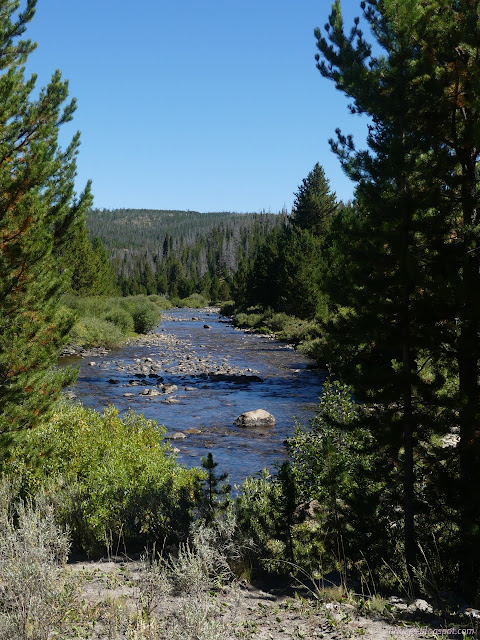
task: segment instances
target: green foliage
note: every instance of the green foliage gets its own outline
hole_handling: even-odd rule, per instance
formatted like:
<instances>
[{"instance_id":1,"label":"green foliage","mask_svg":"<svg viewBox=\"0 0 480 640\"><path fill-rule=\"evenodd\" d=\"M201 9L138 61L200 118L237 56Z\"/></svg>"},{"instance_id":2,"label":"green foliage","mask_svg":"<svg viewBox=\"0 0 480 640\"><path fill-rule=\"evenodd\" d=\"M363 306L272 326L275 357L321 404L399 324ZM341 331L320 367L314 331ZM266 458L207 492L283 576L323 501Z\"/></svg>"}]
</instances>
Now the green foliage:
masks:
<instances>
[{"instance_id":1,"label":"green foliage","mask_svg":"<svg viewBox=\"0 0 480 640\"><path fill-rule=\"evenodd\" d=\"M480 504L476 487L480 482L480 434L478 427L480 388L480 308L475 302L480 285L480 229L478 225L478 167L480 159L478 132L479 77L480 27L477 3L454 3L447 6L443 1L401 3L389 0L363 3L365 17L376 45L367 41L356 19L349 33L344 28L339 0L335 2L324 33L316 29L318 70L350 98L352 112L367 114L372 121L365 150L358 150L352 138L339 130L331 145L347 174L356 182L356 210L345 216L334 234L322 281L334 313L325 328L325 350L334 371L353 386L357 398L369 404L371 418L368 427L384 460L383 478L394 460L398 473L391 478L396 496L388 508L403 515L403 550L411 584L415 587L422 560L419 543L424 534L425 514L455 503L451 495L456 492L456 516L452 509L452 527L460 529L460 542L449 549L458 560L458 576L465 598L480 598ZM450 482L444 482L434 504L425 501L425 475L445 467L439 477L447 475L442 453L429 449L432 439L441 439L455 424L460 428L460 442L452 454ZM335 314L342 307L347 313Z\"/></svg>"},{"instance_id":2,"label":"green foliage","mask_svg":"<svg viewBox=\"0 0 480 640\"><path fill-rule=\"evenodd\" d=\"M105 312L103 316L103 319L108 322L113 324L121 330L122 334L127 335L134 331L134 320L132 316L127 309L118 306L110 309Z\"/></svg>"},{"instance_id":3,"label":"green foliage","mask_svg":"<svg viewBox=\"0 0 480 640\"><path fill-rule=\"evenodd\" d=\"M148 299L152 302L156 304L158 308L162 311L163 310L171 309L172 308L172 304L170 300L169 300L163 296L155 295L157 294L153 294L148 296Z\"/></svg>"},{"instance_id":4,"label":"green foliage","mask_svg":"<svg viewBox=\"0 0 480 640\"><path fill-rule=\"evenodd\" d=\"M81 220L71 231L63 249L58 253L58 259L63 268L71 274L70 281L70 288L76 295L85 296L111 295L115 293L116 287L116 277L105 248L99 238L94 238L93 243L89 239L85 221Z\"/></svg>"},{"instance_id":5,"label":"green foliage","mask_svg":"<svg viewBox=\"0 0 480 640\"><path fill-rule=\"evenodd\" d=\"M48 411L60 392L62 386L71 379L71 372L52 369L60 349L65 343L72 321L71 315L58 312L60 294L69 286L69 274L58 266L57 255L65 249L71 230L82 223L84 211L91 203L89 187L77 198L74 193L75 160L79 142L78 133L64 150L59 147L58 140L60 126L72 119L76 102L66 103L68 88L59 71L55 72L48 86L38 90L35 86L36 77L24 78L25 68L29 54L36 48L30 41L21 39L35 11L35 1L30 0L22 13L18 11L20 3L11 1L2 4L0 28L0 93L2 97L2 116L0 126L0 370L0 435L5 445L12 434L33 426Z\"/></svg>"},{"instance_id":6,"label":"green foliage","mask_svg":"<svg viewBox=\"0 0 480 640\"><path fill-rule=\"evenodd\" d=\"M48 478L56 484L57 515L70 529L75 550L90 552L126 545L130 550L155 542L162 544L177 543L187 536L193 507L200 495L201 475L197 470L188 471L177 464L170 446L161 442L165 430L141 415L130 413L121 418L115 408L109 407L101 414L78 405L63 403L57 407L51 420L29 433L24 446L17 448L3 468L4 472L21 477L26 491L35 494Z\"/></svg>"},{"instance_id":7,"label":"green foliage","mask_svg":"<svg viewBox=\"0 0 480 640\"><path fill-rule=\"evenodd\" d=\"M119 347L124 339L124 334L118 325L101 318L91 316L87 316L77 321L71 331L69 338L70 343L77 346L86 347L104 347L109 349Z\"/></svg>"},{"instance_id":8,"label":"green foliage","mask_svg":"<svg viewBox=\"0 0 480 640\"><path fill-rule=\"evenodd\" d=\"M303 181L295 195L295 199L292 212L292 223L302 229L310 230L315 236L320 237L325 236L328 230L334 214L338 206L335 198L335 194L330 192L329 183L321 166L317 162L314 168Z\"/></svg>"},{"instance_id":9,"label":"green foliage","mask_svg":"<svg viewBox=\"0 0 480 640\"><path fill-rule=\"evenodd\" d=\"M304 502L316 499L327 505L332 512L336 509L336 493L344 491L344 486L352 480L348 476L352 468L347 455L350 433L347 429L359 416L360 408L352 400L351 389L337 382L325 381L322 394L315 418L310 421L309 426L305 428L297 422L293 436L287 439L286 446L292 461L292 472L294 476L300 500Z\"/></svg>"},{"instance_id":10,"label":"green foliage","mask_svg":"<svg viewBox=\"0 0 480 640\"><path fill-rule=\"evenodd\" d=\"M134 332L145 333L153 329L160 322L160 309L164 304L164 297L152 300L143 295L124 298L116 297L79 297L71 295L62 297L62 304L77 315L77 320L70 334L70 343L83 347L102 346L112 348L120 345L123 340Z\"/></svg>"},{"instance_id":11,"label":"green foliage","mask_svg":"<svg viewBox=\"0 0 480 640\"><path fill-rule=\"evenodd\" d=\"M204 518L206 523L210 524L218 513L225 510L230 503L229 496L232 486L225 482L228 478L228 472L218 475L214 472L219 463L214 462L212 453L208 452L207 457L201 457L201 464L207 475L204 482L203 493L203 502L201 506L201 513Z\"/></svg>"},{"instance_id":12,"label":"green foliage","mask_svg":"<svg viewBox=\"0 0 480 640\"><path fill-rule=\"evenodd\" d=\"M244 329L251 328L255 329L259 329L263 326L264 314L262 313L237 313L234 318L234 324L238 327Z\"/></svg>"},{"instance_id":13,"label":"green foliage","mask_svg":"<svg viewBox=\"0 0 480 640\"><path fill-rule=\"evenodd\" d=\"M272 231L250 265L239 273L238 277L242 282L237 281L234 286L236 305L243 308L253 305L259 305L305 319L312 319L325 313L326 301L320 285L323 239L316 235L309 229L291 224Z\"/></svg>"},{"instance_id":14,"label":"green foliage","mask_svg":"<svg viewBox=\"0 0 480 640\"><path fill-rule=\"evenodd\" d=\"M254 257L269 231L283 224L286 214L283 210L279 215L269 214L206 213L173 211L130 210L92 210L88 217L88 225L91 235L100 237L116 267L119 287L123 295L150 294L160 294L179 299L187 298L194 293L202 294L207 300L222 301L232 297L232 277L241 263Z\"/></svg>"},{"instance_id":15,"label":"green foliage","mask_svg":"<svg viewBox=\"0 0 480 640\"><path fill-rule=\"evenodd\" d=\"M275 333L279 333L285 329L291 320L291 317L287 314L283 312L279 313L273 313L270 315L266 314L263 321L266 327Z\"/></svg>"},{"instance_id":16,"label":"green foliage","mask_svg":"<svg viewBox=\"0 0 480 640\"><path fill-rule=\"evenodd\" d=\"M260 308L254 308L255 312L237 312L233 317L233 322L236 327L244 329L251 329L259 333L275 333L278 338L294 344L301 352L315 360L325 362L324 343L321 324L315 320L303 320L283 312L277 313L270 309L259 313Z\"/></svg>"},{"instance_id":17,"label":"green foliage","mask_svg":"<svg viewBox=\"0 0 480 640\"><path fill-rule=\"evenodd\" d=\"M377 451L372 436L361 424L366 411L352 399L350 389L341 383L326 381L316 416L305 427L297 422L293 436L285 441L290 460L280 466L275 477L265 471L260 479L247 478L236 503L238 522L245 534L252 537L258 548L263 567L270 570L292 572L326 573L335 570L365 582L371 590L376 587L393 588L398 576L405 580L405 569L399 549L399 518L392 508L399 496L392 495L397 470L391 463L387 466ZM388 557L389 568L384 567Z\"/></svg>"},{"instance_id":18,"label":"green foliage","mask_svg":"<svg viewBox=\"0 0 480 640\"><path fill-rule=\"evenodd\" d=\"M236 308L235 303L232 299L227 301L222 303L220 310L220 313L225 316L232 316L235 312Z\"/></svg>"},{"instance_id":19,"label":"green foliage","mask_svg":"<svg viewBox=\"0 0 480 640\"><path fill-rule=\"evenodd\" d=\"M160 320L160 313L158 307L147 299L143 300L137 298L130 307L134 325L135 332L140 333L147 333L156 327Z\"/></svg>"},{"instance_id":20,"label":"green foliage","mask_svg":"<svg viewBox=\"0 0 480 640\"><path fill-rule=\"evenodd\" d=\"M204 308L208 307L209 300L202 295L197 293L195 293L188 296L189 297L178 300L176 306L178 307L193 308L197 309Z\"/></svg>"},{"instance_id":21,"label":"green foliage","mask_svg":"<svg viewBox=\"0 0 480 640\"><path fill-rule=\"evenodd\" d=\"M239 527L245 534L250 536L259 551L262 566L283 572L286 568L278 562L285 558L285 544L275 534L280 515L277 507L281 497L281 486L275 482L268 469L264 469L259 478L249 477L243 483L235 505Z\"/></svg>"}]
</instances>

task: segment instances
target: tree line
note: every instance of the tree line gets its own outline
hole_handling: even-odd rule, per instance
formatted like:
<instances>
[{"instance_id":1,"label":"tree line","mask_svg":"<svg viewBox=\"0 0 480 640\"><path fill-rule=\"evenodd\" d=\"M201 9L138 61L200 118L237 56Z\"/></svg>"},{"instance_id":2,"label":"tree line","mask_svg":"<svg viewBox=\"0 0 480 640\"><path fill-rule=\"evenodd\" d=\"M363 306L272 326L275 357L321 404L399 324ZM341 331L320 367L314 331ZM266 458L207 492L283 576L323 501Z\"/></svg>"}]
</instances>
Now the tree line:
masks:
<instances>
[{"instance_id":1,"label":"tree line","mask_svg":"<svg viewBox=\"0 0 480 640\"><path fill-rule=\"evenodd\" d=\"M264 213L252 213L242 214L226 212L210 213L152 210L105 210L90 210L87 215L87 226L91 237L104 246L111 262L117 279L116 286L123 295L158 294L173 298L185 298L194 293L200 293L213 300L226 300L231 297L232 278L240 263L254 256L270 231L281 226L287 217L285 211L278 214Z\"/></svg>"}]
</instances>

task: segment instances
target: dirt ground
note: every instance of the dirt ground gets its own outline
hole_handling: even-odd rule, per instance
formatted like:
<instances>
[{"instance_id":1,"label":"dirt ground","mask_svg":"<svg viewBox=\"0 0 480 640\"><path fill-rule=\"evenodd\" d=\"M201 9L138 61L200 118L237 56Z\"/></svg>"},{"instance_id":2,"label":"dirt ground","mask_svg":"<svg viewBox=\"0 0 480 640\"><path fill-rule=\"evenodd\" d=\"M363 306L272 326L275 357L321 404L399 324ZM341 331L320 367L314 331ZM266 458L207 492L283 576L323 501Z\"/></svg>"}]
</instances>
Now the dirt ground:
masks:
<instances>
[{"instance_id":1,"label":"dirt ground","mask_svg":"<svg viewBox=\"0 0 480 640\"><path fill-rule=\"evenodd\" d=\"M338 640L361 637L367 640L399 640L441 637L432 633L428 627L391 621L374 612L366 616L360 614L357 607L347 602L320 601L305 589L299 591L292 588L260 589L244 582L204 592L174 595L167 593L157 584L149 586L144 567L141 562L111 562L81 562L68 565L62 570L77 590L76 604L69 623L70 637L115 640L185 640L274 640L315 639ZM452 638L461 636L448 635Z\"/></svg>"}]
</instances>

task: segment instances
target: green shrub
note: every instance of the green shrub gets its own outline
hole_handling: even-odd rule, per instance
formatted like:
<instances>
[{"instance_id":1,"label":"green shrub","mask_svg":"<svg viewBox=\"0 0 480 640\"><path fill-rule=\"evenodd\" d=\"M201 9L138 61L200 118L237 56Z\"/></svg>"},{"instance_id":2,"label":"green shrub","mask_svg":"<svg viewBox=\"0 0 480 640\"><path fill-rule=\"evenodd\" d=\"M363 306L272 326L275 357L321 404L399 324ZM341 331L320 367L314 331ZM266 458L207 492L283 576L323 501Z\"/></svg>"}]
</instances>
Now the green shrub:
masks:
<instances>
[{"instance_id":1,"label":"green shrub","mask_svg":"<svg viewBox=\"0 0 480 640\"><path fill-rule=\"evenodd\" d=\"M154 422L132 412L121 418L116 408L110 407L101 413L79 406L62 402L49 422L28 433L23 447L19 446L4 470L23 478L24 491L33 493L49 479L57 483L58 516L61 522L69 526L76 551L96 552L106 547L115 550L119 544L142 549L156 540L160 545L175 543L187 537L193 507L200 494L203 475L199 470L186 470L177 463L170 446L160 442L164 431Z\"/></svg>"},{"instance_id":2,"label":"green shrub","mask_svg":"<svg viewBox=\"0 0 480 640\"><path fill-rule=\"evenodd\" d=\"M285 566L282 561L286 559L286 545L276 534L280 517L278 508L281 498L281 487L270 473L268 469L264 469L260 478L248 477L241 486L241 490L236 503L236 509L238 524L244 535L251 537L256 547L258 554L257 563L268 570L285 571Z\"/></svg>"},{"instance_id":3,"label":"green shrub","mask_svg":"<svg viewBox=\"0 0 480 640\"><path fill-rule=\"evenodd\" d=\"M164 310L171 309L173 305L171 301L169 300L164 296L160 296L156 294L153 294L148 296L148 300L154 303L160 310Z\"/></svg>"},{"instance_id":4,"label":"green shrub","mask_svg":"<svg viewBox=\"0 0 480 640\"><path fill-rule=\"evenodd\" d=\"M174 296L170 298L171 306L173 308L177 308L182 306L181 304L181 300L178 296Z\"/></svg>"},{"instance_id":5,"label":"green shrub","mask_svg":"<svg viewBox=\"0 0 480 640\"><path fill-rule=\"evenodd\" d=\"M132 312L134 324L134 330L138 333L144 334L150 331L156 327L160 320L160 314L156 309L149 305L136 305Z\"/></svg>"},{"instance_id":6,"label":"green shrub","mask_svg":"<svg viewBox=\"0 0 480 640\"><path fill-rule=\"evenodd\" d=\"M86 316L75 323L70 334L70 342L76 345L86 347L93 347L104 346L107 348L114 348L118 346L122 343L124 336L118 326L106 320L92 316Z\"/></svg>"},{"instance_id":7,"label":"green shrub","mask_svg":"<svg viewBox=\"0 0 480 640\"><path fill-rule=\"evenodd\" d=\"M236 310L235 303L234 301L227 301L221 304L220 313L225 316L233 316Z\"/></svg>"},{"instance_id":8,"label":"green shrub","mask_svg":"<svg viewBox=\"0 0 480 640\"><path fill-rule=\"evenodd\" d=\"M234 318L234 323L236 327L243 328L250 328L257 329L261 327L263 321L264 315L261 313L238 313Z\"/></svg>"},{"instance_id":9,"label":"green shrub","mask_svg":"<svg viewBox=\"0 0 480 640\"><path fill-rule=\"evenodd\" d=\"M247 314L245 313L239 313L237 314L236 314L233 320L234 320L234 325L239 328L244 328L248 327L247 318Z\"/></svg>"},{"instance_id":10,"label":"green shrub","mask_svg":"<svg viewBox=\"0 0 480 640\"><path fill-rule=\"evenodd\" d=\"M197 293L194 293L186 298L179 300L178 306L186 308L196 308L194 309L204 308L208 306L208 299L202 295Z\"/></svg>"},{"instance_id":11,"label":"green shrub","mask_svg":"<svg viewBox=\"0 0 480 640\"><path fill-rule=\"evenodd\" d=\"M324 350L325 342L323 338L319 337L312 340L308 340L298 345L298 350L302 353L315 360L322 365L326 366L323 361L325 349Z\"/></svg>"},{"instance_id":12,"label":"green shrub","mask_svg":"<svg viewBox=\"0 0 480 640\"><path fill-rule=\"evenodd\" d=\"M115 307L104 313L103 319L115 325L121 330L123 334L128 334L134 331L134 321L132 315L124 308L119 307Z\"/></svg>"},{"instance_id":13,"label":"green shrub","mask_svg":"<svg viewBox=\"0 0 480 640\"><path fill-rule=\"evenodd\" d=\"M121 305L130 312L133 318L135 332L140 333L146 333L152 330L158 325L161 316L159 307L153 302L149 300L147 296L143 295L139 295L137 296L132 296L122 299Z\"/></svg>"},{"instance_id":14,"label":"green shrub","mask_svg":"<svg viewBox=\"0 0 480 640\"><path fill-rule=\"evenodd\" d=\"M270 330L276 333L282 330L291 322L292 318L283 312L281 313L277 313L268 318L265 318L264 323Z\"/></svg>"},{"instance_id":15,"label":"green shrub","mask_svg":"<svg viewBox=\"0 0 480 640\"><path fill-rule=\"evenodd\" d=\"M279 337L295 344L298 345L306 341L312 340L321 336L321 330L319 324L312 320L302 320L297 318L291 317L290 321L285 326L282 331L279 332Z\"/></svg>"},{"instance_id":16,"label":"green shrub","mask_svg":"<svg viewBox=\"0 0 480 640\"><path fill-rule=\"evenodd\" d=\"M165 299L159 296L148 296L143 295L124 297L78 297L71 295L67 295L62 298L63 305L76 313L78 320L71 337L72 343L88 346L116 346L121 340L117 332L113 333L113 338L108 344L103 341L103 335L108 341L107 327L101 325L100 321L107 321L119 329L125 338L133 331L140 333L145 333L153 329L160 320L160 308L168 308L172 305Z\"/></svg>"}]
</instances>

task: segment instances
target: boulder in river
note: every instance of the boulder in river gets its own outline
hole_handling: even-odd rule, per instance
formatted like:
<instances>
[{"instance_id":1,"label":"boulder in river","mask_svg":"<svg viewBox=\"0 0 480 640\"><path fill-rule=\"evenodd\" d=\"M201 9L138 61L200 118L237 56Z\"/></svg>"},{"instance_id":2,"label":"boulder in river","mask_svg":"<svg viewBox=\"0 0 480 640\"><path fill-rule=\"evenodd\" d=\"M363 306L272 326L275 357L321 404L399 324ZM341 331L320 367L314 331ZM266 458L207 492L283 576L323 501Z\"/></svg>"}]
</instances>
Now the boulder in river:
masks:
<instances>
[{"instance_id":1,"label":"boulder in river","mask_svg":"<svg viewBox=\"0 0 480 640\"><path fill-rule=\"evenodd\" d=\"M119 384L120 381L119 380L114 378L111 378L108 380L109 384Z\"/></svg>"},{"instance_id":2,"label":"boulder in river","mask_svg":"<svg viewBox=\"0 0 480 640\"><path fill-rule=\"evenodd\" d=\"M171 384L162 384L158 386L161 390L163 394L169 394L174 392L178 389L177 385Z\"/></svg>"},{"instance_id":3,"label":"boulder in river","mask_svg":"<svg viewBox=\"0 0 480 640\"><path fill-rule=\"evenodd\" d=\"M274 416L268 412L262 409L256 409L258 410L249 411L242 414L235 420L234 425L241 427L258 427L275 426L276 420Z\"/></svg>"},{"instance_id":4,"label":"boulder in river","mask_svg":"<svg viewBox=\"0 0 480 640\"><path fill-rule=\"evenodd\" d=\"M156 389L151 388L153 389L148 389L141 391L140 391L139 395L148 396L156 396L160 395L159 391Z\"/></svg>"},{"instance_id":5,"label":"boulder in river","mask_svg":"<svg viewBox=\"0 0 480 640\"><path fill-rule=\"evenodd\" d=\"M175 440L182 440L187 438L187 436L182 432L175 432L175 433L165 435L166 439Z\"/></svg>"}]
</instances>

